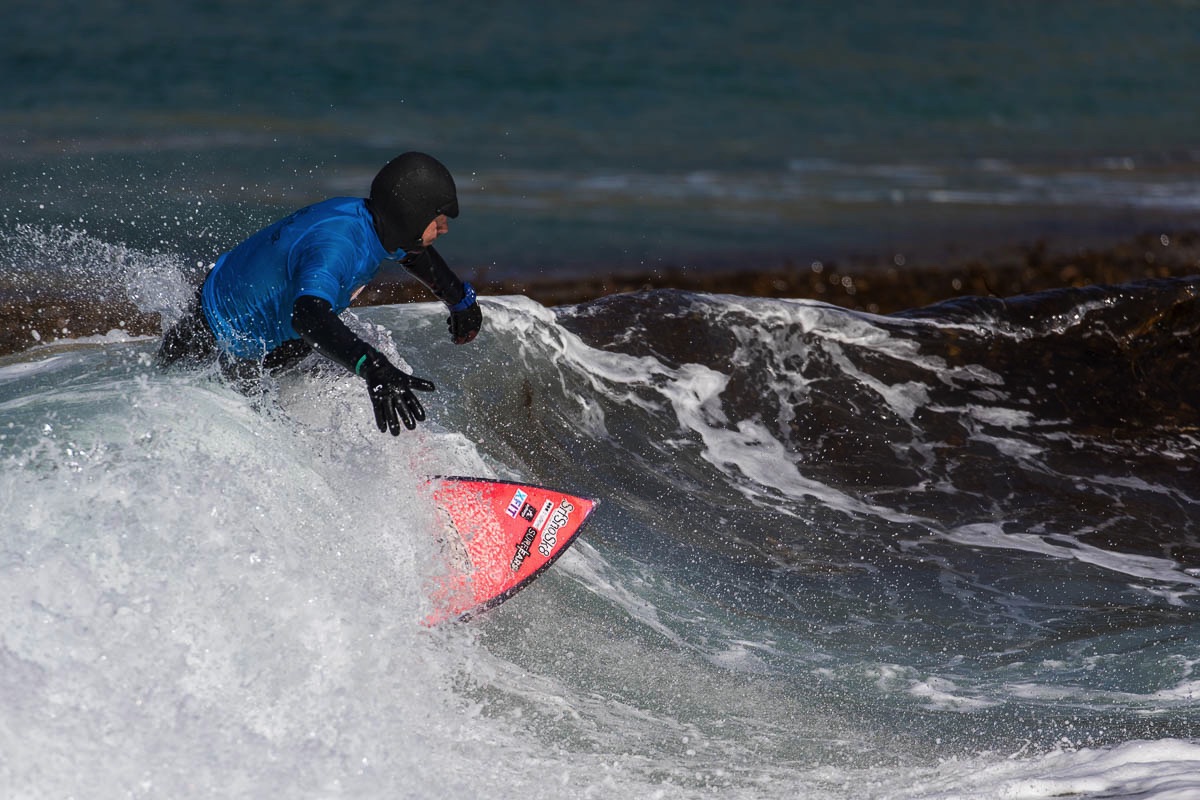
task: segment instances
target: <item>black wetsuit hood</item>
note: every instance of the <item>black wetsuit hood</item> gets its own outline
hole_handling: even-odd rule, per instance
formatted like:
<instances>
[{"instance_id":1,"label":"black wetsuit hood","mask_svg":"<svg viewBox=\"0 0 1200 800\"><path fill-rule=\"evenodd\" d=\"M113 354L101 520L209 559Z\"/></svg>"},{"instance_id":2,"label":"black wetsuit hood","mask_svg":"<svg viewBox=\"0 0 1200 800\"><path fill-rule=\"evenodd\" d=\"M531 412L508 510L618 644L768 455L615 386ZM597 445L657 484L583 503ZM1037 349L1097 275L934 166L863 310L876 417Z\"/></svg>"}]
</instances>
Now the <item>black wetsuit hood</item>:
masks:
<instances>
[{"instance_id":1,"label":"black wetsuit hood","mask_svg":"<svg viewBox=\"0 0 1200 800\"><path fill-rule=\"evenodd\" d=\"M376 230L385 249L390 253L403 249L408 253L422 250L421 235L430 223L441 214L455 219L459 212L455 184L449 170L434 157L418 152L408 152L396 157L383 167L373 180L367 204L374 218Z\"/></svg>"}]
</instances>

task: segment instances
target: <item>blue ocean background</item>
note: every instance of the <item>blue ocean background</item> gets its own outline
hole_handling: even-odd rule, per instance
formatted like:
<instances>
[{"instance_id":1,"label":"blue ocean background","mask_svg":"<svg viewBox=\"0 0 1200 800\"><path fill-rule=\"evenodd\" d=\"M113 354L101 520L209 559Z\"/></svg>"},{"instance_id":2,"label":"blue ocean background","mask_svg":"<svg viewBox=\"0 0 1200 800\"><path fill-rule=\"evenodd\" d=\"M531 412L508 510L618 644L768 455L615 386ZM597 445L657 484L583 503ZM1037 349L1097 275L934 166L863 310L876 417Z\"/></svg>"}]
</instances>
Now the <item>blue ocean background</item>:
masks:
<instances>
[{"instance_id":1,"label":"blue ocean background","mask_svg":"<svg viewBox=\"0 0 1200 800\"><path fill-rule=\"evenodd\" d=\"M669 290L610 295L550 308L521 295L482 297L485 329L471 346L452 346L436 303L352 308L346 322L400 364L437 383L426 424L397 438L377 433L362 383L314 357L248 399L210 370L164 373L152 363L159 338L124 329L83 336L60 320L113 301L172 323L214 255L303 202L364 191L378 165L405 148L435 152L458 175L463 212L439 248L466 277L554 278L627 270L793 267L865 253L902 270L942 252L969 253L1045 239L1069 245L1151 235L1147 259L1179 250L1200 206L1200 4L1193 2L592 4L8 3L0 33L0 305L37 312L15 351L0 356L0 793L2 798L867 798L872 800L1200 797L1200 279L1190 276L1009 297L966 297L883 316L806 300ZM427 628L427 584L444 556L425 475L477 475L552 485L602 501L575 546L527 590L471 623Z\"/></svg>"},{"instance_id":2,"label":"blue ocean background","mask_svg":"<svg viewBox=\"0 0 1200 800\"><path fill-rule=\"evenodd\" d=\"M10 2L0 36L0 171L5 172L3 221L79 225L107 239L210 259L253 227L330 194L363 194L376 168L402 149L424 149L442 158L460 179L464 212L445 248L453 263L501 276L595 270L769 266L864 254L939 254L949 247L972 251L1047 237L1073 243L1191 225L1200 206L1198 17L1191 1L1024 3L748 2L446 3L130 3L99 0L90 4Z\"/></svg>"}]
</instances>

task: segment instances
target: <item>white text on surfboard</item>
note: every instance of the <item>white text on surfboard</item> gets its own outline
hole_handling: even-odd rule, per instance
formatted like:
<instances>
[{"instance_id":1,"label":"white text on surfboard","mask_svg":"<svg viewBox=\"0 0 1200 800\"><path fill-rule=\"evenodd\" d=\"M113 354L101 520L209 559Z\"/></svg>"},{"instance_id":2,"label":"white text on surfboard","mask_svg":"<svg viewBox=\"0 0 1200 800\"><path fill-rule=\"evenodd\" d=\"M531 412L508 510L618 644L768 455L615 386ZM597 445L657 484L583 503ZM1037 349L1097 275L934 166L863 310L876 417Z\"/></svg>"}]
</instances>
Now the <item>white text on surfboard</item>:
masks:
<instances>
[{"instance_id":1,"label":"white text on surfboard","mask_svg":"<svg viewBox=\"0 0 1200 800\"><path fill-rule=\"evenodd\" d=\"M538 548L539 553L545 557L550 556L557 541L557 531L567 524L574 507L570 502L564 499L553 514L547 527L543 534L541 543Z\"/></svg>"},{"instance_id":2,"label":"white text on surfboard","mask_svg":"<svg viewBox=\"0 0 1200 800\"><path fill-rule=\"evenodd\" d=\"M537 534L537 530L530 526L526 531L524 536L518 544L516 551L510 563L510 567L513 572L517 572L520 568L526 557L530 554L532 546Z\"/></svg>"}]
</instances>

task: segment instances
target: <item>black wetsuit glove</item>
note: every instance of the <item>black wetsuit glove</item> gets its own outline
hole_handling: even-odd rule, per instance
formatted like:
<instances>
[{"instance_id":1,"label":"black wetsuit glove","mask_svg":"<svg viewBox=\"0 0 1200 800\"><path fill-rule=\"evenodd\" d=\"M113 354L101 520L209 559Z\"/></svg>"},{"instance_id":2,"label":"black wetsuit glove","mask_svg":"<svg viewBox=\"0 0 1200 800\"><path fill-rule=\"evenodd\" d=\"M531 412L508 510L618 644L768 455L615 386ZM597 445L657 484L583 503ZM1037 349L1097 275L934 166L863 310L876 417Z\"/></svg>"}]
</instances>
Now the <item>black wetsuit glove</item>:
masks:
<instances>
[{"instance_id":1,"label":"black wetsuit glove","mask_svg":"<svg viewBox=\"0 0 1200 800\"><path fill-rule=\"evenodd\" d=\"M448 306L451 314L447 321L452 340L457 344L469 343L477 336L482 324L482 312L476 300L475 292L471 285L460 280L434 247L430 246L405 258L401 263L408 272L426 285L435 296Z\"/></svg>"},{"instance_id":2,"label":"black wetsuit glove","mask_svg":"<svg viewBox=\"0 0 1200 800\"><path fill-rule=\"evenodd\" d=\"M470 283L464 283L464 297L460 302L450 307L450 315L447 320L450 333L455 344L463 344L471 342L479 332L482 322L482 313L476 298L475 292Z\"/></svg>"},{"instance_id":3,"label":"black wetsuit glove","mask_svg":"<svg viewBox=\"0 0 1200 800\"><path fill-rule=\"evenodd\" d=\"M411 390L434 391L436 387L430 381L403 373L389 362L385 357L354 334L333 311L328 301L310 296L303 296L294 301L292 326L314 350L366 379L378 429L398 436L401 422L410 430L426 418L425 411Z\"/></svg>"},{"instance_id":4,"label":"black wetsuit glove","mask_svg":"<svg viewBox=\"0 0 1200 800\"><path fill-rule=\"evenodd\" d=\"M362 357L355 371L366 379L368 391L374 408L376 423L381 432L389 430L393 436L399 435L401 421L408 430L415 429L417 421L425 421L426 412L412 390L435 391L435 386L430 381L403 373L389 362L381 353L373 351Z\"/></svg>"}]
</instances>

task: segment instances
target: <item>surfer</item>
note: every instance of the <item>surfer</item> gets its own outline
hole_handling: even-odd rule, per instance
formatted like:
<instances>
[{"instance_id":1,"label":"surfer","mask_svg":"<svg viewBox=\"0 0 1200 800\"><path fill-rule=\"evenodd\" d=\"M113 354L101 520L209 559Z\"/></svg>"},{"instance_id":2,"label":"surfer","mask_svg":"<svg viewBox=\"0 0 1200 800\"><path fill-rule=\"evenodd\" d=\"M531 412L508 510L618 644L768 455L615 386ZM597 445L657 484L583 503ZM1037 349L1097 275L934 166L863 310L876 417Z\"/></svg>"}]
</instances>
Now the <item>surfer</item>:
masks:
<instances>
[{"instance_id":1,"label":"surfer","mask_svg":"<svg viewBox=\"0 0 1200 800\"><path fill-rule=\"evenodd\" d=\"M459 279L431 244L448 230L448 219L459 215L455 183L447 167L430 155L409 151L388 162L372 180L369 198L333 198L301 209L258 232L219 257L201 285L192 308L165 333L157 358L163 367L178 363L194 366L217 359L224 374L246 392L255 386L264 371L275 372L294 365L314 351L365 379L379 429L398 436L401 424L411 430L426 414L414 391L434 391L432 382L403 372L355 334L338 316L374 277L384 259L397 261L447 306L449 332L456 345L471 342L480 330L483 317L472 285Z\"/></svg>"}]
</instances>

